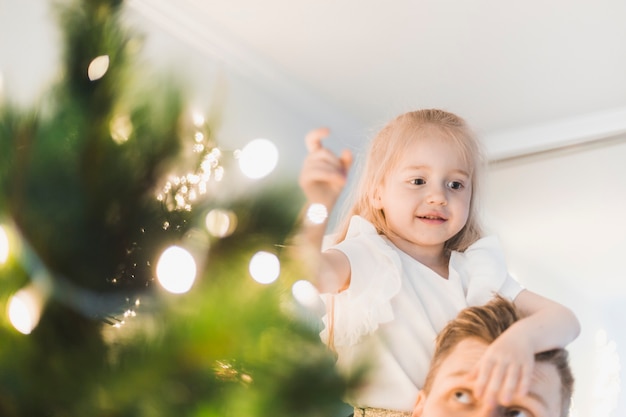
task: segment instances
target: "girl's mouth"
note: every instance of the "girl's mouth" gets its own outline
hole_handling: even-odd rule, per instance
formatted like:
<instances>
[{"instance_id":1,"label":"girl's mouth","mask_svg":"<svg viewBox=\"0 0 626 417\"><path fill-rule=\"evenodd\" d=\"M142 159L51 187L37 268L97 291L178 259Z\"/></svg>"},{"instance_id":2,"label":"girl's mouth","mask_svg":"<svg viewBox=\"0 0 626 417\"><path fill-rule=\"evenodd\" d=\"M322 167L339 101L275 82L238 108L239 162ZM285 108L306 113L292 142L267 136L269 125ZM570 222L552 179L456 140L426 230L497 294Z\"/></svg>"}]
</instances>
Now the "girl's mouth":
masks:
<instances>
[{"instance_id":1,"label":"girl's mouth","mask_svg":"<svg viewBox=\"0 0 626 417\"><path fill-rule=\"evenodd\" d=\"M425 222L430 223L441 223L446 221L448 220L444 217L440 215L433 214L429 214L429 215L416 216L419 217L417 218Z\"/></svg>"}]
</instances>

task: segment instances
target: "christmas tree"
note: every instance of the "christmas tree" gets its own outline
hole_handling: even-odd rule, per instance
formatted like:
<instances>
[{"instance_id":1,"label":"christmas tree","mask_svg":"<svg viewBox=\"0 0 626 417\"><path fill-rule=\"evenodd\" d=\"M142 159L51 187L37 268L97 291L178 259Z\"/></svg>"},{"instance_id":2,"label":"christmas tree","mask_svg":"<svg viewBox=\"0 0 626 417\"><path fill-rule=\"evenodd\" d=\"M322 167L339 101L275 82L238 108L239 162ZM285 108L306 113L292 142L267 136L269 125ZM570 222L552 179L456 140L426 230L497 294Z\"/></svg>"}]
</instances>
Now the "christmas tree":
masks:
<instances>
[{"instance_id":1,"label":"christmas tree","mask_svg":"<svg viewBox=\"0 0 626 417\"><path fill-rule=\"evenodd\" d=\"M332 354L320 343L314 321L301 319L309 313L292 296L292 284L299 283L300 270L280 251L295 225L300 201L293 184L264 184L247 198L229 197L227 182L238 154L221 150L217 133L204 115L192 114L175 76L155 78L136 69L142 36L121 24L124 3L120 0L87 0L57 3L54 11L63 34L64 49L62 75L32 108L21 108L6 98L0 105L0 306L5 313L0 321L0 416L334 416L344 407L340 399L353 382L337 375Z\"/></svg>"}]
</instances>

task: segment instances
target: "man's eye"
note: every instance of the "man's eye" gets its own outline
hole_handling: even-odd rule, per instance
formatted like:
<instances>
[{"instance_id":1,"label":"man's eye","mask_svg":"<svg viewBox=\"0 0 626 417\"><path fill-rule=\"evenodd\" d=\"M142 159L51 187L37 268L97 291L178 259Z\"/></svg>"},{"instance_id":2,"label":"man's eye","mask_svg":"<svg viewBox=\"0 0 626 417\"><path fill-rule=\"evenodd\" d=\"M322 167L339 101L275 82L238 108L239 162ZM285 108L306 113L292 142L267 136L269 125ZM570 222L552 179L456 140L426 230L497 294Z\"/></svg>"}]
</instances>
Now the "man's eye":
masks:
<instances>
[{"instance_id":1,"label":"man's eye","mask_svg":"<svg viewBox=\"0 0 626 417\"><path fill-rule=\"evenodd\" d=\"M471 394L467 391L463 390L459 390L454 392L454 399L458 402L464 404L469 404L472 402L472 398Z\"/></svg>"},{"instance_id":2,"label":"man's eye","mask_svg":"<svg viewBox=\"0 0 626 417\"><path fill-rule=\"evenodd\" d=\"M422 178L418 178L411 180L411 182L414 185L423 185L427 182L423 179Z\"/></svg>"},{"instance_id":3,"label":"man's eye","mask_svg":"<svg viewBox=\"0 0 626 417\"><path fill-rule=\"evenodd\" d=\"M451 181L447 183L447 186L451 189L455 190L459 190L463 188L464 186L464 184L462 182L458 181Z\"/></svg>"},{"instance_id":4,"label":"man's eye","mask_svg":"<svg viewBox=\"0 0 626 417\"><path fill-rule=\"evenodd\" d=\"M531 414L524 410L519 408L507 408L504 414L504 417L532 417Z\"/></svg>"}]
</instances>

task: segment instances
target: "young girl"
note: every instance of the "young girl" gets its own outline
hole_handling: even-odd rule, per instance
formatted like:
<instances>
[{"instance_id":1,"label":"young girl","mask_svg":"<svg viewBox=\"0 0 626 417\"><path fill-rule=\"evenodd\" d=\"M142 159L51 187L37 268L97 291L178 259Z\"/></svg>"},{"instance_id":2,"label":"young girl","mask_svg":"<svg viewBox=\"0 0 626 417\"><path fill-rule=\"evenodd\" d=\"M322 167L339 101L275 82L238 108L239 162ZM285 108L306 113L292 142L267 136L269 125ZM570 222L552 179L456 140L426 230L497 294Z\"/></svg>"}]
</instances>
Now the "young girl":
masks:
<instances>
[{"instance_id":1,"label":"young girl","mask_svg":"<svg viewBox=\"0 0 626 417\"><path fill-rule=\"evenodd\" d=\"M307 135L306 142L309 153L304 162L299 183L307 199L307 216L297 239L298 256L314 270L311 279L326 299L328 313L324 320L326 327L320 336L337 351L339 369L349 373L367 365L366 383L346 400L355 407L355 416L405 415L396 412L410 413L428 370L437 333L466 306L483 304L497 293L511 300L525 316L493 343L475 370L474 395L507 402L516 393L525 394L530 383L535 353L567 345L579 334L579 322L569 309L522 288L507 272L503 254L495 237L483 237L477 214L476 196L482 159L479 144L465 122L456 115L440 110L421 110L400 115L383 128L372 141L349 214L339 229L335 245L322 251L328 216L343 189L353 156L346 150L338 157L320 144L329 133L327 129L317 129Z\"/></svg>"}]
</instances>

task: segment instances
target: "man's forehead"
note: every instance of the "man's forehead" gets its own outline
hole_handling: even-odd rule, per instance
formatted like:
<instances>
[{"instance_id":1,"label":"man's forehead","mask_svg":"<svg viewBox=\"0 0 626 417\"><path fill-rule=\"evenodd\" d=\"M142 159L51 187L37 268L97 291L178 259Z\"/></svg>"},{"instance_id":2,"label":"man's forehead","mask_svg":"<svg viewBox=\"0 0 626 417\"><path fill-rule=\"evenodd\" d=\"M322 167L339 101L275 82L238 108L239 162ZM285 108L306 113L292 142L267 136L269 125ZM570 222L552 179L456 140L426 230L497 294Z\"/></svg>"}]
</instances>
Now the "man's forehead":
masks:
<instances>
[{"instance_id":1,"label":"man's forehead","mask_svg":"<svg viewBox=\"0 0 626 417\"><path fill-rule=\"evenodd\" d=\"M558 371L555 364L548 362L536 362L535 364L531 381L531 385L530 394L544 403L547 408L557 409L560 410L563 398L562 397L562 382Z\"/></svg>"},{"instance_id":2,"label":"man's forehead","mask_svg":"<svg viewBox=\"0 0 626 417\"><path fill-rule=\"evenodd\" d=\"M476 338L468 338L459 342L442 361L439 373L442 376L447 374L450 375L460 376L471 371L483 355L488 348L488 344Z\"/></svg>"}]
</instances>

